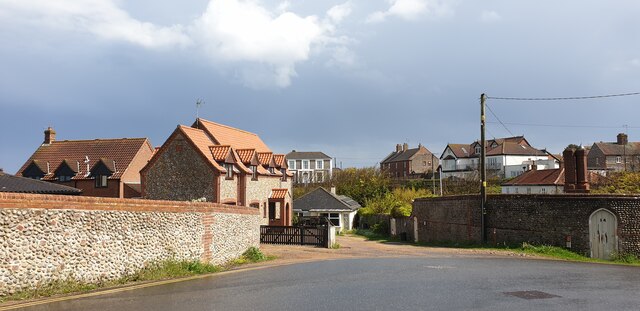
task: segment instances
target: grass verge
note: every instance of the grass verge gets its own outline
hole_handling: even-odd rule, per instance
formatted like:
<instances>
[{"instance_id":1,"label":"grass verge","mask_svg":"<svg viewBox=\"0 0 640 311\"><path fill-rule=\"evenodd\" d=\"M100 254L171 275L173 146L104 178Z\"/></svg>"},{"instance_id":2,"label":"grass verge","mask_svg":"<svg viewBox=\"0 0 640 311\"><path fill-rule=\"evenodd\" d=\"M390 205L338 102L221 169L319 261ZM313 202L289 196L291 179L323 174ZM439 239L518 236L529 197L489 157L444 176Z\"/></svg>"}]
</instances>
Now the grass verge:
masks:
<instances>
[{"instance_id":1,"label":"grass verge","mask_svg":"<svg viewBox=\"0 0 640 311\"><path fill-rule=\"evenodd\" d=\"M602 263L627 265L640 266L640 259L633 255L620 255L614 254L611 260L605 260L592 258L584 256L561 247L542 245L534 245L526 243L519 245L484 245L469 243L448 242L444 241L442 242L431 242L427 243L423 242L416 243L406 242L412 245L420 246L433 247L472 249L492 250L514 252L512 253L533 255L550 258L572 261ZM363 230L359 229L354 232L355 235L363 236L369 240L382 242L395 241L399 241L398 239L390 237L384 234L376 233L370 230Z\"/></svg>"},{"instance_id":2,"label":"grass verge","mask_svg":"<svg viewBox=\"0 0 640 311\"><path fill-rule=\"evenodd\" d=\"M154 281L208 274L224 271L245 264L266 261L275 259L276 257L263 254L258 248L252 247L244 252L241 257L231 261L223 265L215 265L198 261L175 260L171 259L152 263L140 270L130 275L115 280L107 281L100 281L96 283L86 283L71 279L62 281L54 281L34 289L23 290L7 296L0 296L0 303L11 301L41 298L67 294L88 292L93 290L102 289L141 282Z\"/></svg>"}]
</instances>

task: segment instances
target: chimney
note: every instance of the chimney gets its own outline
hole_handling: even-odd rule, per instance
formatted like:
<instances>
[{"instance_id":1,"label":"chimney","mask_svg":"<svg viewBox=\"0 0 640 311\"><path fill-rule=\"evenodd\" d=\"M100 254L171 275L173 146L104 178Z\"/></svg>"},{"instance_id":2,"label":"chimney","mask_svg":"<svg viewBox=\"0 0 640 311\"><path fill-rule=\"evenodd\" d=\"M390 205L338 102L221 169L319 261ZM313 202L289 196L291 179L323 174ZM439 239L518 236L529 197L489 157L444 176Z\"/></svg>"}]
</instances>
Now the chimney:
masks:
<instances>
[{"instance_id":1,"label":"chimney","mask_svg":"<svg viewBox=\"0 0 640 311\"><path fill-rule=\"evenodd\" d=\"M401 144L397 144L396 147L396 152L401 152L402 150L402 146Z\"/></svg>"},{"instance_id":2,"label":"chimney","mask_svg":"<svg viewBox=\"0 0 640 311\"><path fill-rule=\"evenodd\" d=\"M563 154L565 169L565 178L564 193L570 193L575 192L576 184L576 173L575 150L568 148L564 150Z\"/></svg>"},{"instance_id":3,"label":"chimney","mask_svg":"<svg viewBox=\"0 0 640 311\"><path fill-rule=\"evenodd\" d=\"M623 133L619 133L617 136L617 144L620 145L626 145L628 142L628 138L627 134Z\"/></svg>"},{"instance_id":4,"label":"chimney","mask_svg":"<svg viewBox=\"0 0 640 311\"><path fill-rule=\"evenodd\" d=\"M575 154L576 160L576 188L577 192L584 193L588 193L590 189L590 186L587 180L587 159L586 152L584 148L579 148L581 149L576 150Z\"/></svg>"},{"instance_id":5,"label":"chimney","mask_svg":"<svg viewBox=\"0 0 640 311\"><path fill-rule=\"evenodd\" d=\"M336 187L334 186L332 186L330 190L332 194L336 195Z\"/></svg>"},{"instance_id":6,"label":"chimney","mask_svg":"<svg viewBox=\"0 0 640 311\"><path fill-rule=\"evenodd\" d=\"M55 141L56 132L50 127L48 127L47 130L44 131L45 137L44 135L44 140L43 144L50 144Z\"/></svg>"},{"instance_id":7,"label":"chimney","mask_svg":"<svg viewBox=\"0 0 640 311\"><path fill-rule=\"evenodd\" d=\"M537 170L537 166L535 162L536 161L533 161L531 166L531 170L535 171Z\"/></svg>"},{"instance_id":8,"label":"chimney","mask_svg":"<svg viewBox=\"0 0 640 311\"><path fill-rule=\"evenodd\" d=\"M403 149L401 150L406 151L408 150L408 143L404 143L402 147Z\"/></svg>"}]
</instances>

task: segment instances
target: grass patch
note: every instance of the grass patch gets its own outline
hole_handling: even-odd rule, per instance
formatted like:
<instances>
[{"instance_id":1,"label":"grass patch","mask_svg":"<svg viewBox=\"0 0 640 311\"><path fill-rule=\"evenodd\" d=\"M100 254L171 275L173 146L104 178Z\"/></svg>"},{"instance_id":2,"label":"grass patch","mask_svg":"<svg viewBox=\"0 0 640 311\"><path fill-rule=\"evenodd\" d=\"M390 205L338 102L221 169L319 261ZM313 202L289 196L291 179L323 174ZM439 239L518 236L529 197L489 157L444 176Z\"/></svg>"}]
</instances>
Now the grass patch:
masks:
<instances>
[{"instance_id":1,"label":"grass patch","mask_svg":"<svg viewBox=\"0 0 640 311\"><path fill-rule=\"evenodd\" d=\"M371 230L361 229L356 229L358 230L354 230L352 234L364 237L368 240L375 241L385 242L386 241L400 241L396 238L394 238L384 234L378 233L375 232Z\"/></svg>"},{"instance_id":2,"label":"grass patch","mask_svg":"<svg viewBox=\"0 0 640 311\"><path fill-rule=\"evenodd\" d=\"M263 254L258 248L252 247L244 252L240 258L231 261L224 265L215 265L198 261L165 260L148 264L147 266L131 275L126 276L119 279L108 281L101 281L94 283L86 283L71 279L62 281L58 280L39 287L35 289L23 290L7 296L0 296L0 303L11 301L48 297L73 293L79 293L127 284L139 282L152 281L208 274L224 271L243 264L265 261L275 259L276 257Z\"/></svg>"},{"instance_id":3,"label":"grass patch","mask_svg":"<svg viewBox=\"0 0 640 311\"><path fill-rule=\"evenodd\" d=\"M340 249L341 245L338 243L334 243L329 247L332 249Z\"/></svg>"}]
</instances>

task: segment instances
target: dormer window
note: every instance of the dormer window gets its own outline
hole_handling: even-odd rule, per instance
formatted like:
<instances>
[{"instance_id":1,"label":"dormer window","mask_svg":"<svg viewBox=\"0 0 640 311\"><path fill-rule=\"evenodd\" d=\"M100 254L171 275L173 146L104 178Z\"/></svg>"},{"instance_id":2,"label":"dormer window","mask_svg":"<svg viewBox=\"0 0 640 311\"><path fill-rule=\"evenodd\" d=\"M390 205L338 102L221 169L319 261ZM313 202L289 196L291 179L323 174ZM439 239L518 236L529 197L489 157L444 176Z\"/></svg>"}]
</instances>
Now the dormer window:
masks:
<instances>
[{"instance_id":1,"label":"dormer window","mask_svg":"<svg viewBox=\"0 0 640 311\"><path fill-rule=\"evenodd\" d=\"M273 173L275 172L273 167L269 167L269 169L268 169L271 174L275 174Z\"/></svg>"},{"instance_id":2,"label":"dormer window","mask_svg":"<svg viewBox=\"0 0 640 311\"><path fill-rule=\"evenodd\" d=\"M481 148L480 146L476 146L475 148L475 152L476 154L480 154L481 152Z\"/></svg>"},{"instance_id":3,"label":"dormer window","mask_svg":"<svg viewBox=\"0 0 640 311\"><path fill-rule=\"evenodd\" d=\"M231 163L225 163L224 168L225 166L226 172L226 178L229 179L233 179L233 164Z\"/></svg>"},{"instance_id":4,"label":"dormer window","mask_svg":"<svg viewBox=\"0 0 640 311\"><path fill-rule=\"evenodd\" d=\"M22 176L25 177L39 180L41 179L47 174L46 163L41 162L37 160L33 160L29 166L22 172Z\"/></svg>"},{"instance_id":5,"label":"dormer window","mask_svg":"<svg viewBox=\"0 0 640 311\"><path fill-rule=\"evenodd\" d=\"M250 168L252 172L252 178L253 180L257 180L258 178L257 166L256 165L252 165L251 167L250 165Z\"/></svg>"},{"instance_id":6,"label":"dormer window","mask_svg":"<svg viewBox=\"0 0 640 311\"><path fill-rule=\"evenodd\" d=\"M286 168L281 168L280 170L282 174L283 175L281 179L282 181L286 181L287 179Z\"/></svg>"},{"instance_id":7,"label":"dormer window","mask_svg":"<svg viewBox=\"0 0 640 311\"><path fill-rule=\"evenodd\" d=\"M96 175L95 178L95 187L98 188L104 188L108 187L108 176L106 175Z\"/></svg>"},{"instance_id":8,"label":"dormer window","mask_svg":"<svg viewBox=\"0 0 640 311\"><path fill-rule=\"evenodd\" d=\"M65 175L62 175L58 176L58 181L63 182L67 182L71 180L72 176Z\"/></svg>"},{"instance_id":9,"label":"dormer window","mask_svg":"<svg viewBox=\"0 0 640 311\"><path fill-rule=\"evenodd\" d=\"M59 182L67 182L71 180L77 173L78 162L76 161L72 166L73 161L67 160L63 160L54 173L55 177L57 178Z\"/></svg>"}]
</instances>

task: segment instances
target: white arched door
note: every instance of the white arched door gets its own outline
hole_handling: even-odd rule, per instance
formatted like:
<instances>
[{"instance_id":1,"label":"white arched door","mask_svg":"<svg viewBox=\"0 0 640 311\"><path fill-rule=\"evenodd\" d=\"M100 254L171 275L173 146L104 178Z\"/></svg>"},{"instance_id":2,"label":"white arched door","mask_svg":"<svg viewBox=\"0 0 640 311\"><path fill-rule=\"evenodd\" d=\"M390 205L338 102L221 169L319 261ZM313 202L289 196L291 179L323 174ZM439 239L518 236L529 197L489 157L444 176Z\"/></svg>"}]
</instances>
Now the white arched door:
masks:
<instances>
[{"instance_id":1,"label":"white arched door","mask_svg":"<svg viewBox=\"0 0 640 311\"><path fill-rule=\"evenodd\" d=\"M610 259L613 253L617 252L617 220L614 214L605 209L599 209L590 215L589 224L589 229L591 253L591 258Z\"/></svg>"}]
</instances>

